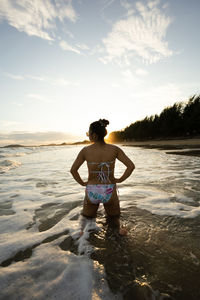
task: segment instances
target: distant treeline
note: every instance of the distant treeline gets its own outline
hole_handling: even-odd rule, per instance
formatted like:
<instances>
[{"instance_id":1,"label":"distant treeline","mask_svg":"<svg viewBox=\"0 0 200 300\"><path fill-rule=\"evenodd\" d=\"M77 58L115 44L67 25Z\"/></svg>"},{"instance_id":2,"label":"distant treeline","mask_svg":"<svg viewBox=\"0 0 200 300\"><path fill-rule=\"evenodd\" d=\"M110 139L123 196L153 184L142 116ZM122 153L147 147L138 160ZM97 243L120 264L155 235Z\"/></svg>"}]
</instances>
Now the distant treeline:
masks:
<instances>
[{"instance_id":1,"label":"distant treeline","mask_svg":"<svg viewBox=\"0 0 200 300\"><path fill-rule=\"evenodd\" d=\"M200 135L200 95L194 95L189 99L187 103L183 102L178 102L171 106L167 107L158 115L146 117L142 120L134 122L123 130L110 133L109 138L110 141L115 142L129 140L139 140L152 139L163 138L184 137Z\"/></svg>"}]
</instances>

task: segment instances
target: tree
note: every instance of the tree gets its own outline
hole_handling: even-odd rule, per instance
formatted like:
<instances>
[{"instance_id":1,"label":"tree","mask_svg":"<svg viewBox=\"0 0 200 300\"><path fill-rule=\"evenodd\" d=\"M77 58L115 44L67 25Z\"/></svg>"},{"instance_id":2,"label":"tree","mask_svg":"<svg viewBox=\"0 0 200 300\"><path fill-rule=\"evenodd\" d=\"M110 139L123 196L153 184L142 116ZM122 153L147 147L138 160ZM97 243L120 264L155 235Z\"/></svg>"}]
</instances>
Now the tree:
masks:
<instances>
[{"instance_id":1,"label":"tree","mask_svg":"<svg viewBox=\"0 0 200 300\"><path fill-rule=\"evenodd\" d=\"M200 96L193 95L188 101L185 105L183 102L176 103L172 106L164 108L160 115L156 115L144 118L143 120L139 120L126 127L124 130L112 132L109 136L109 139L116 141L131 140L133 139L138 140L158 138L175 137L183 136L188 135L195 135L200 134Z\"/></svg>"}]
</instances>

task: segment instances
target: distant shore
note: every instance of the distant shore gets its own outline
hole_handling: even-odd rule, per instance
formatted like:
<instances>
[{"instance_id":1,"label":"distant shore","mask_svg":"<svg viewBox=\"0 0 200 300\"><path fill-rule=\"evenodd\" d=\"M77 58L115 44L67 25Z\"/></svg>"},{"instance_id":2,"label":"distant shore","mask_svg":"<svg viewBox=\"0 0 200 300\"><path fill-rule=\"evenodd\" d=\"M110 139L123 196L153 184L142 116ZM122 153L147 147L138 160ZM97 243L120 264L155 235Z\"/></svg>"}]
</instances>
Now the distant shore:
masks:
<instances>
[{"instance_id":1,"label":"distant shore","mask_svg":"<svg viewBox=\"0 0 200 300\"><path fill-rule=\"evenodd\" d=\"M42 147L46 146L44 147L53 146L63 146L76 145L89 144L90 142L86 140L85 141L81 141L70 143L66 143L64 142L59 144L55 143L45 144L35 145L31 145L15 144L11 144L3 146L0 146L0 148L12 148L29 147Z\"/></svg>"},{"instance_id":2,"label":"distant shore","mask_svg":"<svg viewBox=\"0 0 200 300\"><path fill-rule=\"evenodd\" d=\"M169 139L155 140L137 141L128 141L119 143L119 144L127 146L146 147L154 148L161 147L166 147L166 149L173 148L171 149L182 148L188 148L186 147L192 148L196 148L200 147L200 137L198 138L192 138L186 139L188 138L182 139Z\"/></svg>"},{"instance_id":3,"label":"distant shore","mask_svg":"<svg viewBox=\"0 0 200 300\"><path fill-rule=\"evenodd\" d=\"M183 138L155 140L137 141L125 141L121 142L113 143L121 146L141 147L145 148L154 149L152 148L163 150L171 150L166 152L168 154L174 154L185 155L196 156L200 157L200 137L196 137L194 138ZM80 145L87 145L91 143L87 140L83 140L85 141L80 141L72 143L66 143L64 142L59 144L53 143L49 144L33 145L26 145L14 144L3 146L0 147L0 148L29 147L59 146Z\"/></svg>"},{"instance_id":4,"label":"distant shore","mask_svg":"<svg viewBox=\"0 0 200 300\"><path fill-rule=\"evenodd\" d=\"M138 141L128 141L119 143L119 144L124 146L141 147L152 149L154 148L162 150L176 150L174 151L165 152L168 154L174 154L185 155L196 156L200 157L200 137L196 138L174 139L158 140Z\"/></svg>"}]
</instances>

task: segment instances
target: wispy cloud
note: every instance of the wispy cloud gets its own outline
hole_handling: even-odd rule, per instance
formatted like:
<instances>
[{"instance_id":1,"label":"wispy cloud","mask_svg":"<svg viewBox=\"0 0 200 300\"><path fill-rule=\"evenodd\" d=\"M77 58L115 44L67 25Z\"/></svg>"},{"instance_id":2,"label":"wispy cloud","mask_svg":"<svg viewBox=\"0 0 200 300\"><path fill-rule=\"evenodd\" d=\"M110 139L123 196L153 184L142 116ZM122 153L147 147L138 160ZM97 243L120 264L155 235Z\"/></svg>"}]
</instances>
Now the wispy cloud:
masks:
<instances>
[{"instance_id":1,"label":"wispy cloud","mask_svg":"<svg viewBox=\"0 0 200 300\"><path fill-rule=\"evenodd\" d=\"M38 94L27 94L26 96L31 99L37 100L41 102L48 103L53 103L54 101L49 99L42 95Z\"/></svg>"},{"instance_id":2,"label":"wispy cloud","mask_svg":"<svg viewBox=\"0 0 200 300\"><path fill-rule=\"evenodd\" d=\"M135 11L133 8L132 3L131 5L128 1L124 0L121 0L120 2L122 7L126 10L126 15L128 16L132 15Z\"/></svg>"},{"instance_id":3,"label":"wispy cloud","mask_svg":"<svg viewBox=\"0 0 200 300\"><path fill-rule=\"evenodd\" d=\"M159 8L159 0L153 1L146 1L146 4L138 1L132 9L130 3L123 1L122 4L125 9L129 10L128 16L116 22L113 26L111 31L106 38L103 39L103 43L105 48L105 55L100 59L105 63L113 61L120 64L130 64L130 61L133 56L139 57L144 63L149 64L154 63L163 58L171 56L174 53L168 48L168 44L165 38L167 29L173 20L165 14L163 8Z\"/></svg>"},{"instance_id":4,"label":"wispy cloud","mask_svg":"<svg viewBox=\"0 0 200 300\"><path fill-rule=\"evenodd\" d=\"M21 76L21 75L12 74L8 73L4 73L6 76L12 79L17 80L23 80L30 79L38 81L47 83L52 85L63 86L76 86L79 84L76 82L74 82L63 77L54 78L50 78L46 76L42 76L28 75Z\"/></svg>"},{"instance_id":5,"label":"wispy cloud","mask_svg":"<svg viewBox=\"0 0 200 300\"><path fill-rule=\"evenodd\" d=\"M142 69L137 69L137 70L133 72L133 71L127 68L121 72L121 77L119 82L112 82L111 86L116 89L117 88L122 88L126 87L126 88L130 89L130 91L134 89L135 92L139 87L139 90L144 82L143 78L140 78L148 74L148 72Z\"/></svg>"},{"instance_id":6,"label":"wispy cloud","mask_svg":"<svg viewBox=\"0 0 200 300\"><path fill-rule=\"evenodd\" d=\"M138 86L143 83L143 80L140 78L139 78L133 74L131 70L127 69L123 71L122 72L122 77L124 82L128 85L129 85L133 88L137 86Z\"/></svg>"},{"instance_id":7,"label":"wispy cloud","mask_svg":"<svg viewBox=\"0 0 200 300\"><path fill-rule=\"evenodd\" d=\"M104 3L103 8L102 6L101 12L102 12L108 7L113 4L113 2L116 0L105 0Z\"/></svg>"},{"instance_id":8,"label":"wispy cloud","mask_svg":"<svg viewBox=\"0 0 200 300\"><path fill-rule=\"evenodd\" d=\"M78 43L72 46L73 45L71 45L67 42L63 40L61 40L59 44L62 49L66 51L70 51L80 55L82 55L86 53L84 52L89 50L89 47L85 44L78 44Z\"/></svg>"},{"instance_id":9,"label":"wispy cloud","mask_svg":"<svg viewBox=\"0 0 200 300\"><path fill-rule=\"evenodd\" d=\"M72 46L65 41L63 40L59 42L60 46L63 50L70 51L74 52L78 54L81 54L80 50L75 47Z\"/></svg>"},{"instance_id":10,"label":"wispy cloud","mask_svg":"<svg viewBox=\"0 0 200 300\"><path fill-rule=\"evenodd\" d=\"M89 50L89 47L85 44L76 44L76 46L82 50Z\"/></svg>"},{"instance_id":11,"label":"wispy cloud","mask_svg":"<svg viewBox=\"0 0 200 300\"><path fill-rule=\"evenodd\" d=\"M47 77L41 76L27 75L23 78L27 78L39 81L49 81Z\"/></svg>"},{"instance_id":12,"label":"wispy cloud","mask_svg":"<svg viewBox=\"0 0 200 300\"><path fill-rule=\"evenodd\" d=\"M50 82L54 85L59 86L77 86L79 85L78 82L76 82L70 81L62 77L52 80L52 82Z\"/></svg>"},{"instance_id":13,"label":"wispy cloud","mask_svg":"<svg viewBox=\"0 0 200 300\"><path fill-rule=\"evenodd\" d=\"M59 0L55 1L55 3L48 0L0 0L0 20L6 20L10 25L14 27L18 30L27 33L28 35L32 35L48 40L53 40L53 38L49 31L53 31L56 27L56 18L61 22L66 18L73 22L75 22L77 18L77 14L72 6L72 0Z\"/></svg>"},{"instance_id":14,"label":"wispy cloud","mask_svg":"<svg viewBox=\"0 0 200 300\"><path fill-rule=\"evenodd\" d=\"M54 78L50 78L45 76L39 76L27 75L26 77L34 80L41 81L48 83L52 85L61 86L76 86L79 84L76 82L74 82L67 79L63 77Z\"/></svg>"},{"instance_id":15,"label":"wispy cloud","mask_svg":"<svg viewBox=\"0 0 200 300\"><path fill-rule=\"evenodd\" d=\"M5 73L6 76L12 79L17 80L24 80L25 78L24 77L20 75L16 75L8 73Z\"/></svg>"}]
</instances>

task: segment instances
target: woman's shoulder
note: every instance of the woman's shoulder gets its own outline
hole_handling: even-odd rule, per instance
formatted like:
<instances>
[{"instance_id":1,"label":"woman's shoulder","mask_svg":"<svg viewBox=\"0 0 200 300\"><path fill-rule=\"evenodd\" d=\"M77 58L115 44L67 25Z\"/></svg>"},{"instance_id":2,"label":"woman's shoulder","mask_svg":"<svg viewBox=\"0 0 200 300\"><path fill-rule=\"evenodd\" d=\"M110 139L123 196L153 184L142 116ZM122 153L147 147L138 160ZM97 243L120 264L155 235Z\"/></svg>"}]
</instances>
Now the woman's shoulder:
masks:
<instances>
[{"instance_id":1,"label":"woman's shoulder","mask_svg":"<svg viewBox=\"0 0 200 300\"><path fill-rule=\"evenodd\" d=\"M90 145L83 147L82 150L85 151L89 150L94 147L92 146L95 144L90 144Z\"/></svg>"},{"instance_id":2,"label":"woman's shoulder","mask_svg":"<svg viewBox=\"0 0 200 300\"><path fill-rule=\"evenodd\" d=\"M93 152L94 144L92 144L87 146L86 146L82 148L82 152L85 154L89 154L89 153Z\"/></svg>"},{"instance_id":3,"label":"woman's shoulder","mask_svg":"<svg viewBox=\"0 0 200 300\"><path fill-rule=\"evenodd\" d=\"M115 156L116 158L118 156L119 150L120 148L117 146L113 144L108 144L106 145L107 147L107 153L109 153Z\"/></svg>"},{"instance_id":4,"label":"woman's shoulder","mask_svg":"<svg viewBox=\"0 0 200 300\"><path fill-rule=\"evenodd\" d=\"M107 144L108 147L113 150L118 151L118 149L121 149L119 147L113 144Z\"/></svg>"},{"instance_id":5,"label":"woman's shoulder","mask_svg":"<svg viewBox=\"0 0 200 300\"><path fill-rule=\"evenodd\" d=\"M117 146L113 144L106 144L107 147L114 150L115 149L117 149Z\"/></svg>"}]
</instances>

